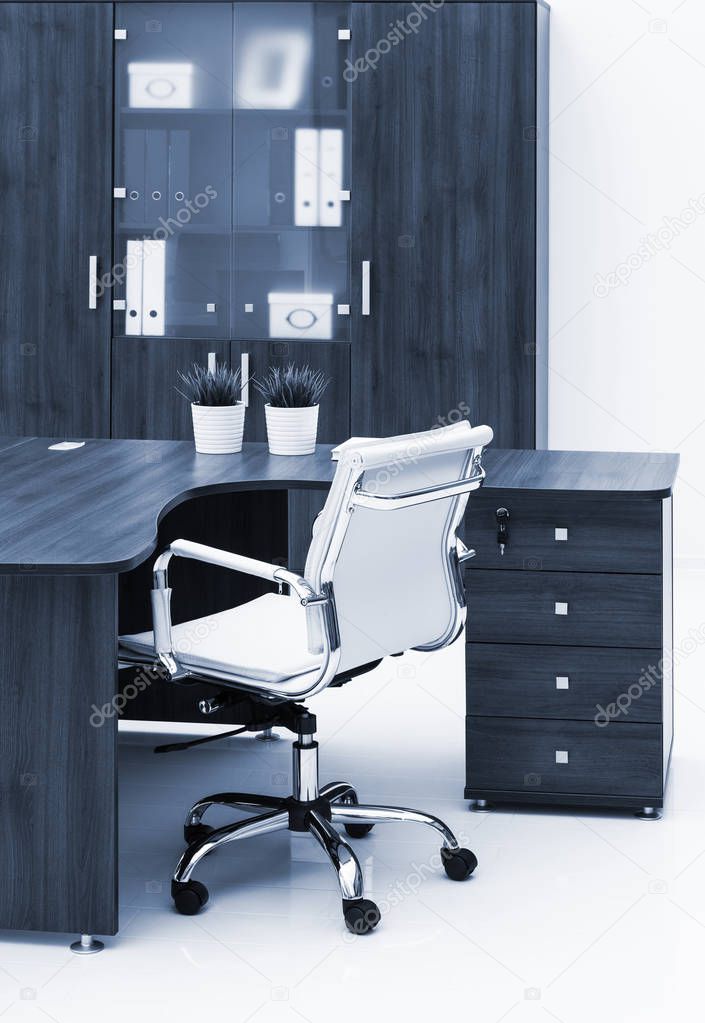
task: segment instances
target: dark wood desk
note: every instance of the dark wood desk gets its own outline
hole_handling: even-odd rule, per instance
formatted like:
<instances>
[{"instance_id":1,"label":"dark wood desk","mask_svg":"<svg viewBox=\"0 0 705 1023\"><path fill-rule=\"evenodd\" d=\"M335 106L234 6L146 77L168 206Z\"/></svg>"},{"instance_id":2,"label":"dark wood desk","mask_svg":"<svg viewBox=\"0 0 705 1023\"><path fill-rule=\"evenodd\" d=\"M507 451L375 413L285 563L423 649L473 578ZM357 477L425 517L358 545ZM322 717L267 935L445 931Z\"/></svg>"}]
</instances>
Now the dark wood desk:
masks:
<instances>
[{"instance_id":1,"label":"dark wood desk","mask_svg":"<svg viewBox=\"0 0 705 1023\"><path fill-rule=\"evenodd\" d=\"M270 457L264 444L247 444L238 456L198 456L189 442L92 440L76 450L49 451L50 439L0 438L0 635L3 653L0 663L0 789L4 808L0 847L7 882L0 897L0 928L114 934L118 925L117 848L117 716L104 719L93 712L115 698L117 687L118 581L149 563L159 540L159 524L186 502L233 492L329 487L334 471L329 446L320 446L313 456ZM488 648L497 641L492 606L502 615L502 578L524 571L541 586L556 581L551 549L544 552L546 573L534 562L516 567L524 545L530 555L559 503L567 497L617 510L626 497L631 518L625 520L609 511L599 522L597 550L608 556L615 528L620 557L631 558L642 534L636 528L642 504L658 510L658 542L663 544L656 572L650 547L641 566L645 576L663 573L663 646L667 646L670 597L666 596L671 489L678 461L674 456L488 450L485 456L487 483L471 502L469 540L479 550L474 571L490 585L476 605ZM516 677L508 669L503 687L491 678L478 693L505 692L509 717L496 705L474 712L473 723L493 750L516 741ZM467 794L476 797L497 794L493 772L507 767L489 756L471 769ZM513 540L500 564L497 560L493 519L495 506L513 502ZM582 562L565 564L576 572L595 565L595 543L581 541L564 547ZM665 718L656 727L667 760L672 725ZM473 635L473 588L471 584L469 652L483 646L483 635ZM503 663L516 666L510 646L525 639L503 635ZM576 537L588 526L583 502L574 519ZM518 647L522 664L532 664L532 652L555 648ZM528 782L523 795L546 801ZM596 568L632 573L633 567L603 565ZM522 733L525 751L535 750L535 728L530 742ZM479 783L472 776L478 765L485 773ZM527 614L536 602L526 597Z\"/></svg>"},{"instance_id":2,"label":"dark wood desk","mask_svg":"<svg viewBox=\"0 0 705 1023\"><path fill-rule=\"evenodd\" d=\"M247 444L240 455L198 456L190 442L90 440L81 448L65 451L49 450L50 439L0 439L0 631L1 643L0 790L3 807L0 852L7 882L0 897L0 928L104 934L114 934L118 928L116 716L105 720L94 712L112 700L117 690L118 577L151 559L157 543L159 521L180 504L202 496L241 491L328 487L334 472L329 446L320 446L314 455L299 458L269 456L266 444Z\"/></svg>"}]
</instances>

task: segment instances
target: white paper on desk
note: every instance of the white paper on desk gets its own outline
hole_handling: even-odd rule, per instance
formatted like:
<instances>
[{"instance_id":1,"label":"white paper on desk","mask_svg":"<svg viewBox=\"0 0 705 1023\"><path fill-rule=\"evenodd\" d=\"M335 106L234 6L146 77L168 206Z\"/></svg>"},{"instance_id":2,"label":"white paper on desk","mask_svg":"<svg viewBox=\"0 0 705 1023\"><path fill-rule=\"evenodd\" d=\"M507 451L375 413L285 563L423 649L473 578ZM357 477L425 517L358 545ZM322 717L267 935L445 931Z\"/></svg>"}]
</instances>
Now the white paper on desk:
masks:
<instances>
[{"instance_id":1,"label":"white paper on desk","mask_svg":"<svg viewBox=\"0 0 705 1023\"><path fill-rule=\"evenodd\" d=\"M337 227L342 225L342 209L340 197L343 181L343 131L339 129L321 129L319 141L319 187L318 191L319 207L318 221L320 226Z\"/></svg>"},{"instance_id":2,"label":"white paper on desk","mask_svg":"<svg viewBox=\"0 0 705 1023\"><path fill-rule=\"evenodd\" d=\"M319 133L317 129L298 128L295 132L295 158L294 162L295 196L295 226L318 226L319 151Z\"/></svg>"},{"instance_id":3,"label":"white paper on desk","mask_svg":"<svg viewBox=\"0 0 705 1023\"><path fill-rule=\"evenodd\" d=\"M166 239L145 239L143 243L142 304L142 335L163 336L165 332L166 253Z\"/></svg>"},{"instance_id":4,"label":"white paper on desk","mask_svg":"<svg viewBox=\"0 0 705 1023\"><path fill-rule=\"evenodd\" d=\"M125 291L126 300L125 323L125 335L142 335L142 285L143 263L143 242L139 240L128 240L127 245L125 269L126 276Z\"/></svg>"}]
</instances>

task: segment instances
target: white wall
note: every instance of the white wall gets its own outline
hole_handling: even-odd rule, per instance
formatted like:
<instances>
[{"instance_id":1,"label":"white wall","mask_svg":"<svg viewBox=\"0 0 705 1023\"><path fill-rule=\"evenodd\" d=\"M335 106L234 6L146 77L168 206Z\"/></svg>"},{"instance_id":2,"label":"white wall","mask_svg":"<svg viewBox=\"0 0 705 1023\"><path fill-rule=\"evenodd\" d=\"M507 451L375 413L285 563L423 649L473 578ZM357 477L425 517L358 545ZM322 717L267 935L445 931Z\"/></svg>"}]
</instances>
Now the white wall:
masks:
<instances>
[{"instance_id":1,"label":"white wall","mask_svg":"<svg viewBox=\"0 0 705 1023\"><path fill-rule=\"evenodd\" d=\"M676 553L683 558L705 558L705 2L699 0L552 0L550 114L550 295L549 446L559 448L680 451L681 467L676 504ZM619 269L624 283L612 288L608 276Z\"/></svg>"}]
</instances>

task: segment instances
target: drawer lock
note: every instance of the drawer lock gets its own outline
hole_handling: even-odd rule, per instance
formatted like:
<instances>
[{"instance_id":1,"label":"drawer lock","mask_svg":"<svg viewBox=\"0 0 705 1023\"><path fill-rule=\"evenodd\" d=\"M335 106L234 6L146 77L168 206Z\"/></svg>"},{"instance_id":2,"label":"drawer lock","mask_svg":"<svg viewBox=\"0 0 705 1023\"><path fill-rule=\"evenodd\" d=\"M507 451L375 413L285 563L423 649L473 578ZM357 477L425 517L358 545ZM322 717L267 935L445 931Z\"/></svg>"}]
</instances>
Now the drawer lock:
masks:
<instances>
[{"instance_id":1,"label":"drawer lock","mask_svg":"<svg viewBox=\"0 0 705 1023\"><path fill-rule=\"evenodd\" d=\"M568 602L555 602L554 607L554 611L555 615L559 615L564 616L568 615Z\"/></svg>"},{"instance_id":2,"label":"drawer lock","mask_svg":"<svg viewBox=\"0 0 705 1023\"><path fill-rule=\"evenodd\" d=\"M569 690L569 676L556 676L555 681L556 689L561 690Z\"/></svg>"},{"instance_id":3,"label":"drawer lock","mask_svg":"<svg viewBox=\"0 0 705 1023\"><path fill-rule=\"evenodd\" d=\"M568 528L556 527L554 530L554 537L555 541L560 542L567 542L568 538Z\"/></svg>"},{"instance_id":4,"label":"drawer lock","mask_svg":"<svg viewBox=\"0 0 705 1023\"><path fill-rule=\"evenodd\" d=\"M505 552L505 548L509 541L508 529L509 517L510 517L508 509L504 507L500 507L496 511L497 537L497 542L499 546L499 552L502 557Z\"/></svg>"},{"instance_id":5,"label":"drawer lock","mask_svg":"<svg viewBox=\"0 0 705 1023\"><path fill-rule=\"evenodd\" d=\"M567 764L569 761L569 756L568 751L562 750L555 750L555 760L556 764Z\"/></svg>"}]
</instances>

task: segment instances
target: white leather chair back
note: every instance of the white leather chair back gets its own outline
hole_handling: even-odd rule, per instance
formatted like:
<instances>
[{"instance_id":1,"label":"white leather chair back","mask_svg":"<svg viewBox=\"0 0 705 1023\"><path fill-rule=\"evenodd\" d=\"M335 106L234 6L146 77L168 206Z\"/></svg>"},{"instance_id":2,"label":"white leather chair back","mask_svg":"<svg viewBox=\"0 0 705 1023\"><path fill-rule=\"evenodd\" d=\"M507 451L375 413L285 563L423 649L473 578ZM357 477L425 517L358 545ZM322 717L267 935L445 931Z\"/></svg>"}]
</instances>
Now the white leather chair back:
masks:
<instances>
[{"instance_id":1,"label":"white leather chair back","mask_svg":"<svg viewBox=\"0 0 705 1023\"><path fill-rule=\"evenodd\" d=\"M317 521L306 564L305 576L318 592L327 580L332 586L340 644L339 672L357 667L388 655L412 649L436 649L455 639L465 618L465 602L456 567L456 532L464 513L469 494L463 493L387 510L355 503L361 492L382 499L450 484L478 474L481 447L492 439L492 429L463 423L422 433L379 440L350 440L337 449L338 466L328 499ZM311 609L308 618L310 648L320 649L321 627L318 609Z\"/></svg>"}]
</instances>

